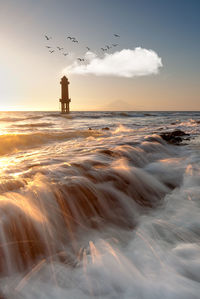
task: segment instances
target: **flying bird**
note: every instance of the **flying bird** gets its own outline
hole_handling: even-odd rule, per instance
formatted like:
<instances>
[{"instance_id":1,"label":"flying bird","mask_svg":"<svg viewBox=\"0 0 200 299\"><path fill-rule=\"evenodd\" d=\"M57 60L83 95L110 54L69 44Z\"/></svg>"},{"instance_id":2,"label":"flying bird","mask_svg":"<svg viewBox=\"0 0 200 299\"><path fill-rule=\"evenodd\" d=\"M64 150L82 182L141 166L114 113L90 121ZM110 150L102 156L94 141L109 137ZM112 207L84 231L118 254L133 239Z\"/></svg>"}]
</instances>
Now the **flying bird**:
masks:
<instances>
[{"instance_id":1,"label":"flying bird","mask_svg":"<svg viewBox=\"0 0 200 299\"><path fill-rule=\"evenodd\" d=\"M101 48L102 51L107 51L107 49Z\"/></svg>"},{"instance_id":2,"label":"flying bird","mask_svg":"<svg viewBox=\"0 0 200 299\"><path fill-rule=\"evenodd\" d=\"M48 40L52 39L52 37L47 37L49 36L45 35L45 38Z\"/></svg>"},{"instance_id":3,"label":"flying bird","mask_svg":"<svg viewBox=\"0 0 200 299\"><path fill-rule=\"evenodd\" d=\"M81 61L85 61L85 59L77 58L77 61L78 59L81 63Z\"/></svg>"},{"instance_id":4,"label":"flying bird","mask_svg":"<svg viewBox=\"0 0 200 299\"><path fill-rule=\"evenodd\" d=\"M59 51L64 49L65 48L58 47L57 48Z\"/></svg>"},{"instance_id":5,"label":"flying bird","mask_svg":"<svg viewBox=\"0 0 200 299\"><path fill-rule=\"evenodd\" d=\"M119 38L120 36L118 34L114 34L114 36Z\"/></svg>"},{"instance_id":6,"label":"flying bird","mask_svg":"<svg viewBox=\"0 0 200 299\"><path fill-rule=\"evenodd\" d=\"M107 45L105 46L107 49L107 50L111 49L111 47Z\"/></svg>"},{"instance_id":7,"label":"flying bird","mask_svg":"<svg viewBox=\"0 0 200 299\"><path fill-rule=\"evenodd\" d=\"M114 47L118 46L118 44L112 44L113 48Z\"/></svg>"},{"instance_id":8,"label":"flying bird","mask_svg":"<svg viewBox=\"0 0 200 299\"><path fill-rule=\"evenodd\" d=\"M52 51L48 51L51 53L55 52L55 50L50 50Z\"/></svg>"},{"instance_id":9,"label":"flying bird","mask_svg":"<svg viewBox=\"0 0 200 299\"><path fill-rule=\"evenodd\" d=\"M88 47L86 47L88 51L92 50Z\"/></svg>"},{"instance_id":10,"label":"flying bird","mask_svg":"<svg viewBox=\"0 0 200 299\"><path fill-rule=\"evenodd\" d=\"M67 39L69 39L73 42L74 42L78 43L77 39L74 37L68 36Z\"/></svg>"},{"instance_id":11,"label":"flying bird","mask_svg":"<svg viewBox=\"0 0 200 299\"><path fill-rule=\"evenodd\" d=\"M50 46L46 46L46 48L50 49L51 47Z\"/></svg>"},{"instance_id":12,"label":"flying bird","mask_svg":"<svg viewBox=\"0 0 200 299\"><path fill-rule=\"evenodd\" d=\"M70 53L63 53L64 56L66 56Z\"/></svg>"}]
</instances>

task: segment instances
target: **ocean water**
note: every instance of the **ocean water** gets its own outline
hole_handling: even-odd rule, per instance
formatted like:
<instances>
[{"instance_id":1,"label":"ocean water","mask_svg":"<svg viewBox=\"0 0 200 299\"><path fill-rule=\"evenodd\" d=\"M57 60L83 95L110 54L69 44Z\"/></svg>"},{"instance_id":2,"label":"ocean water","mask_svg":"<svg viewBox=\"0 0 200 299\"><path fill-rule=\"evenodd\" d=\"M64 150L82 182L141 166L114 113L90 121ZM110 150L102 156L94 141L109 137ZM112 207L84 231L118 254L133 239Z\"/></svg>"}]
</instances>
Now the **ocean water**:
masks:
<instances>
[{"instance_id":1,"label":"ocean water","mask_svg":"<svg viewBox=\"0 0 200 299\"><path fill-rule=\"evenodd\" d=\"M0 298L48 298L86 299L93 298L118 299L196 299L200 297L200 112L73 112L64 117L57 112L0 112ZM186 140L179 146L166 143L160 136L161 132L182 130L190 135L190 140Z\"/></svg>"}]
</instances>

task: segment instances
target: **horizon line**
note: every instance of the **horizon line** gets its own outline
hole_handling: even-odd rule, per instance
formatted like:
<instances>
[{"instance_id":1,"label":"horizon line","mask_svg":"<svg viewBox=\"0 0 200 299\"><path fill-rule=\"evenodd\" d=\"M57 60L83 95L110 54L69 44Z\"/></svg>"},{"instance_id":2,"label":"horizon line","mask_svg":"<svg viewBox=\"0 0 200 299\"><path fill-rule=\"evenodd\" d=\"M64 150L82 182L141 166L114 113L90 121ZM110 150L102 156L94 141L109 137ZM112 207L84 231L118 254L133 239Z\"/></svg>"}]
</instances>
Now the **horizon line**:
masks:
<instances>
[{"instance_id":1,"label":"horizon line","mask_svg":"<svg viewBox=\"0 0 200 299\"><path fill-rule=\"evenodd\" d=\"M72 110L68 113L70 114L70 112L200 112L200 110ZM61 113L61 111L57 110L0 110L0 114L2 112L57 112Z\"/></svg>"}]
</instances>

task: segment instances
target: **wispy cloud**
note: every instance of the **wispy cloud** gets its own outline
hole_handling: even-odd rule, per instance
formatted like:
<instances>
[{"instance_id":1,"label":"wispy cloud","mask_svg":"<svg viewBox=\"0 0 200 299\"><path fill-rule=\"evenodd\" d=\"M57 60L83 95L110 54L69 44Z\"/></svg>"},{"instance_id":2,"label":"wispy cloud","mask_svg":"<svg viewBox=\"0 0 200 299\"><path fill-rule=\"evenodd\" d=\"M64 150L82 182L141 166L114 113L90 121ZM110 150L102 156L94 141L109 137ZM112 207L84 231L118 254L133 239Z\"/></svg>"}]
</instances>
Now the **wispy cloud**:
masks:
<instances>
[{"instance_id":1,"label":"wispy cloud","mask_svg":"<svg viewBox=\"0 0 200 299\"><path fill-rule=\"evenodd\" d=\"M64 73L71 74L76 74L81 75L92 74L98 76L110 76L125 77L129 78L139 76L144 76L153 74L157 74L159 72L159 68L163 66L161 59L155 51L149 49L145 49L140 47L136 47L135 49L124 49L120 51L115 52L111 54L106 53L103 57L98 57L95 53L91 52L87 52L85 55L85 63L80 63L77 61L75 61L64 70Z\"/></svg>"}]
</instances>

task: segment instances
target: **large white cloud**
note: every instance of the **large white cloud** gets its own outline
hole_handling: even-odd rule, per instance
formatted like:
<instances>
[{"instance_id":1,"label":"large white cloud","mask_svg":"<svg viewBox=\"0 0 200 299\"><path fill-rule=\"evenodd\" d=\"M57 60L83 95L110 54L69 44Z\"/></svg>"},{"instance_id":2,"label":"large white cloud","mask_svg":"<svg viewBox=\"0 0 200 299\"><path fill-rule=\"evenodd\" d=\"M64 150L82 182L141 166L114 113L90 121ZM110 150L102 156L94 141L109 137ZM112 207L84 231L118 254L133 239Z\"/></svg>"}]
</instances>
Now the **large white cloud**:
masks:
<instances>
[{"instance_id":1,"label":"large white cloud","mask_svg":"<svg viewBox=\"0 0 200 299\"><path fill-rule=\"evenodd\" d=\"M157 74L159 72L159 68L163 66L161 59L155 51L138 47L134 49L124 49L120 51L115 52L111 54L106 53L103 58L99 57L93 52L87 52L85 55L85 63L80 63L77 61L75 61L64 70L64 73L71 74L80 74L78 75L93 74L99 76L114 76L131 78L132 77L149 75L153 74Z\"/></svg>"}]
</instances>

